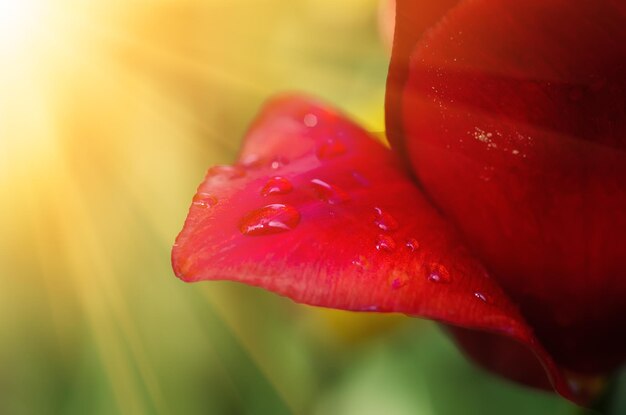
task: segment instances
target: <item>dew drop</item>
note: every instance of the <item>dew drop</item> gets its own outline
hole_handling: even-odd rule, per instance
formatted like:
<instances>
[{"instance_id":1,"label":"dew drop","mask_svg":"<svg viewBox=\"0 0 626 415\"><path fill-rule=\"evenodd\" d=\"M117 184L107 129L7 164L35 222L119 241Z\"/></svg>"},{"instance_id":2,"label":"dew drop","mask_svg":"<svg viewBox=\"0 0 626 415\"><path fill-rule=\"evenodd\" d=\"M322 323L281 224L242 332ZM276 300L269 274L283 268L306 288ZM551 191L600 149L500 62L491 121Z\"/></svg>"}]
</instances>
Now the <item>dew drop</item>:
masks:
<instances>
[{"instance_id":1,"label":"dew drop","mask_svg":"<svg viewBox=\"0 0 626 415\"><path fill-rule=\"evenodd\" d=\"M390 236L389 235L379 234L377 240L376 244L376 248L379 252L380 251L392 252L396 247L396 243L394 239Z\"/></svg>"},{"instance_id":2,"label":"dew drop","mask_svg":"<svg viewBox=\"0 0 626 415\"><path fill-rule=\"evenodd\" d=\"M480 292L475 292L474 295L474 297L481 301L485 303L490 303L490 300L488 296Z\"/></svg>"},{"instance_id":3,"label":"dew drop","mask_svg":"<svg viewBox=\"0 0 626 415\"><path fill-rule=\"evenodd\" d=\"M319 145L316 152L318 159L322 160L326 160L335 158L344 154L347 150L345 146L341 141L333 139L328 139L327 141Z\"/></svg>"},{"instance_id":4,"label":"dew drop","mask_svg":"<svg viewBox=\"0 0 626 415\"><path fill-rule=\"evenodd\" d=\"M285 232L291 230L297 226L300 220L300 214L297 209L291 206L282 204L272 204L250 212L241 220L239 227L241 233L247 236L261 236Z\"/></svg>"},{"instance_id":5,"label":"dew drop","mask_svg":"<svg viewBox=\"0 0 626 415\"><path fill-rule=\"evenodd\" d=\"M379 208L380 207L375 207L374 209L376 216L374 223L378 226L378 228L384 231L393 231L398 229L399 225L397 221L393 216Z\"/></svg>"},{"instance_id":6,"label":"dew drop","mask_svg":"<svg viewBox=\"0 0 626 415\"><path fill-rule=\"evenodd\" d=\"M413 252L419 249L420 245L416 238L409 238L406 243L405 245L409 251Z\"/></svg>"},{"instance_id":7,"label":"dew drop","mask_svg":"<svg viewBox=\"0 0 626 415\"><path fill-rule=\"evenodd\" d=\"M317 116L311 113L309 113L304 116L303 121L303 122L305 126L310 128L314 127L318 124L318 120Z\"/></svg>"},{"instance_id":8,"label":"dew drop","mask_svg":"<svg viewBox=\"0 0 626 415\"><path fill-rule=\"evenodd\" d=\"M327 203L332 204L339 204L343 202L347 201L351 198L345 191L337 186L328 183L320 179L314 179L310 182L313 187L319 199Z\"/></svg>"},{"instance_id":9,"label":"dew drop","mask_svg":"<svg viewBox=\"0 0 626 415\"><path fill-rule=\"evenodd\" d=\"M261 194L264 196L277 195L282 195L290 193L293 189L293 186L290 181L283 177L277 176L270 178L261 190Z\"/></svg>"},{"instance_id":10,"label":"dew drop","mask_svg":"<svg viewBox=\"0 0 626 415\"><path fill-rule=\"evenodd\" d=\"M364 256L360 254L357 258L352 261L352 264L361 270L366 270L369 268L370 264L369 260Z\"/></svg>"},{"instance_id":11,"label":"dew drop","mask_svg":"<svg viewBox=\"0 0 626 415\"><path fill-rule=\"evenodd\" d=\"M216 205L218 201L212 194L200 192L195 195L192 202L194 206L202 208L210 208Z\"/></svg>"},{"instance_id":12,"label":"dew drop","mask_svg":"<svg viewBox=\"0 0 626 415\"><path fill-rule=\"evenodd\" d=\"M289 160L283 157L276 157L271 161L270 166L273 170L277 170L283 167L288 164L289 164Z\"/></svg>"},{"instance_id":13,"label":"dew drop","mask_svg":"<svg viewBox=\"0 0 626 415\"><path fill-rule=\"evenodd\" d=\"M442 265L437 263L429 264L428 274L428 278L427 276L428 281L436 283L441 283L446 284L451 282L451 278L449 272L446 267Z\"/></svg>"},{"instance_id":14,"label":"dew drop","mask_svg":"<svg viewBox=\"0 0 626 415\"><path fill-rule=\"evenodd\" d=\"M245 170L241 167L237 166L223 165L218 165L210 168L207 173L205 179L231 180L241 178L245 176L246 174Z\"/></svg>"}]
</instances>

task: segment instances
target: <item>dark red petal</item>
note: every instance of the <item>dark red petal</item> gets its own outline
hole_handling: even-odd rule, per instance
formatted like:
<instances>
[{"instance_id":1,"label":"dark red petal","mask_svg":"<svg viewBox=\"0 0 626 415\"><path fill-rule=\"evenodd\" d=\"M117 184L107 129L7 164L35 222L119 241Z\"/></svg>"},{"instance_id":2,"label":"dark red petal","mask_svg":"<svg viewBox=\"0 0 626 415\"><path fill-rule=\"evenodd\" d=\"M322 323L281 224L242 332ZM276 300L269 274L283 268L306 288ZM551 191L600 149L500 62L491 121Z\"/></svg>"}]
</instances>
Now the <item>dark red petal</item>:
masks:
<instances>
[{"instance_id":1,"label":"dark red petal","mask_svg":"<svg viewBox=\"0 0 626 415\"><path fill-rule=\"evenodd\" d=\"M391 152L358 127L336 112L304 98L284 97L269 103L248 134L241 157L250 167L212 168L199 188L183 230L177 239L172 255L175 274L185 281L228 279L262 287L306 304L358 311L396 312L435 319L450 324L501 335L523 344L528 356L534 354L545 369L529 382L544 387L546 372L557 389L567 397L575 398L562 374L542 348L506 296L461 243L453 230L430 205L406 175ZM290 183L284 192L267 193L268 182L277 183L284 180Z\"/></svg>"},{"instance_id":2,"label":"dark red petal","mask_svg":"<svg viewBox=\"0 0 626 415\"><path fill-rule=\"evenodd\" d=\"M619 1L520 0L477 0L464 2L451 11L423 40L412 46L410 65L400 70L409 78L403 89L402 102L392 102L387 112L401 114L402 120L390 118L390 130L403 130L407 137L404 143L420 181L435 203L453 220L471 246L514 301L558 363L578 373L601 374L616 368L626 357L626 275L624 268L626 245L626 7ZM406 61L409 55L394 58Z\"/></svg>"},{"instance_id":3,"label":"dark red petal","mask_svg":"<svg viewBox=\"0 0 626 415\"><path fill-rule=\"evenodd\" d=\"M386 107L387 135L394 148L404 150L402 113L397 109L401 108L401 102L409 72L409 59L416 44L428 30L433 28L453 6L461 0L395 0L396 5L395 22L395 29L392 54L387 82L386 97Z\"/></svg>"}]
</instances>

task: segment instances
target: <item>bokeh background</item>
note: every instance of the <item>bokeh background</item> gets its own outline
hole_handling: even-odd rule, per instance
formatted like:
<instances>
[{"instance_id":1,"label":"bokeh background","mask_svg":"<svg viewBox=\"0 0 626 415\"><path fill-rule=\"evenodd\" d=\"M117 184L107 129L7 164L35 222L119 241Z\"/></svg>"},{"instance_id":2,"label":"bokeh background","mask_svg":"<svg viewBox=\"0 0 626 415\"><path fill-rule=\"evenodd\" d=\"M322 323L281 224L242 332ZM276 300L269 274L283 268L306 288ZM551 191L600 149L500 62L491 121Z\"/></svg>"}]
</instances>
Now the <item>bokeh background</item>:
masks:
<instances>
[{"instance_id":1,"label":"bokeh background","mask_svg":"<svg viewBox=\"0 0 626 415\"><path fill-rule=\"evenodd\" d=\"M389 53L378 31L378 1L365 0L0 0L0 339L0 414L293 414L333 415L582 414L581 410L552 395L521 388L481 372L466 361L433 323L402 317L311 309L256 289L229 283L183 284L173 276L169 261L170 247L183 222L195 189L209 165L232 162L248 123L267 96L286 90L306 91L334 103L375 132L383 131L383 93Z\"/></svg>"}]
</instances>

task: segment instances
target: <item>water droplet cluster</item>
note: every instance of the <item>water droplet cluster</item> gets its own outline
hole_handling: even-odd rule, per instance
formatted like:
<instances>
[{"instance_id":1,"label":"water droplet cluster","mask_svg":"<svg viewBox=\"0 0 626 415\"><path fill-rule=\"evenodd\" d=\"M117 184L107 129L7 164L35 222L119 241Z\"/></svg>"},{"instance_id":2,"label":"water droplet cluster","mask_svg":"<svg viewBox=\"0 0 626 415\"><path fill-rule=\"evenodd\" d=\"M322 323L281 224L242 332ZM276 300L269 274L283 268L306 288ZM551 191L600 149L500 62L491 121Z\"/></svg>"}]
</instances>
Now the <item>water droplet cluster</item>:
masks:
<instances>
[{"instance_id":1,"label":"water droplet cluster","mask_svg":"<svg viewBox=\"0 0 626 415\"><path fill-rule=\"evenodd\" d=\"M257 237L283 233L295 229L301 221L301 215L298 209L289 204L279 203L271 203L248 212L239 222L239 230L244 236ZM411 236L403 241L396 240L395 232L402 227L395 217L384 208L377 206L373 209L373 219L371 223L376 231L376 237L373 248L381 255L387 255L397 251L400 247L410 254L420 250L420 242ZM267 168L277 172L289 164L290 160L281 156L268 160L251 154L235 166L215 166L208 171L206 177L207 181L226 181L244 178L250 169ZM350 200L349 194L340 187L320 178L309 180L308 185L319 200L330 205L337 205ZM347 153L347 146L337 137L318 140L314 156L322 162L333 160ZM295 189L294 184L286 177L281 174L268 178L259 191L261 196L271 199L277 196L291 194ZM426 280L435 284L450 284L452 280L449 270L441 263L431 263L424 266ZM396 270L391 272L388 281L390 288L396 290L408 286L412 276L404 271ZM204 209L213 207L218 204L218 199L210 193L200 192L193 198L193 206ZM477 128L472 133L473 138L485 144L490 148L497 148L497 144L492 140L493 134ZM352 265L362 272L368 271L372 267L370 257L366 254L359 255L352 261ZM320 121L315 114L307 113L302 120L303 125L312 131L320 126ZM359 172L354 171L351 176L355 183L363 187L370 186L370 181ZM491 302L490 297L482 292L474 291L472 297L486 304ZM518 155L520 150L513 149L511 154Z\"/></svg>"},{"instance_id":2,"label":"water droplet cluster","mask_svg":"<svg viewBox=\"0 0 626 415\"><path fill-rule=\"evenodd\" d=\"M268 235L288 231L296 227L301 219L298 209L290 205L274 203L249 212L240 222L240 230L243 235L250 236ZM310 180L309 185L318 199L331 205L335 205L350 200L347 192L341 188L320 178ZM263 163L259 157L249 155L242 166L220 166L212 168L207 177L220 177L224 179L234 179L245 176L245 168L257 168L262 167ZM345 144L337 138L328 138L318 144L315 150L315 156L321 161L331 160L343 155L348 151ZM295 187L287 177L281 176L273 176L266 181L259 191L263 197L273 197L281 195L286 195L294 191ZM291 161L280 155L267 162L267 167L277 171L288 165ZM303 125L310 129L319 127L320 123L318 116L312 113L306 113L302 119Z\"/></svg>"}]
</instances>

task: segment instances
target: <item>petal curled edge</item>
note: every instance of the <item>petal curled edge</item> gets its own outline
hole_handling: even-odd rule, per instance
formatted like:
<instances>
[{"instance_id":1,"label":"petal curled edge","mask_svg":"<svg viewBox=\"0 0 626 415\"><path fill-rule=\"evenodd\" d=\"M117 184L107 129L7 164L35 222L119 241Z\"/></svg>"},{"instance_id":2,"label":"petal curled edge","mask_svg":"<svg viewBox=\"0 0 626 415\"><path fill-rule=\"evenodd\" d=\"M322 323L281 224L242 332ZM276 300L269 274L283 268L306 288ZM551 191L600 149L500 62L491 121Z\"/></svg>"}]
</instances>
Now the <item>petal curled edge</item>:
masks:
<instances>
[{"instance_id":1,"label":"petal curled edge","mask_svg":"<svg viewBox=\"0 0 626 415\"><path fill-rule=\"evenodd\" d=\"M394 148L400 150L399 154L406 154L404 141L402 112L397 110L401 107L406 83L409 75L409 61L415 46L423 36L441 20L449 10L462 0L395 0L395 26L392 53L387 81L385 112L387 135Z\"/></svg>"},{"instance_id":2,"label":"petal curled edge","mask_svg":"<svg viewBox=\"0 0 626 415\"><path fill-rule=\"evenodd\" d=\"M394 312L432 319L451 325L501 336L526 347L519 347L536 364L523 366L532 372L509 377L540 387L552 386L568 399L578 400L561 371L540 344L513 304L463 245L453 229L427 201L389 150L343 116L313 100L296 96L286 96L270 101L249 132L237 165L212 167L195 195L186 221L172 252L173 267L178 278L190 282L205 280L231 280L265 288L300 303L356 311ZM513 372L503 366L492 366L506 376Z\"/></svg>"}]
</instances>

